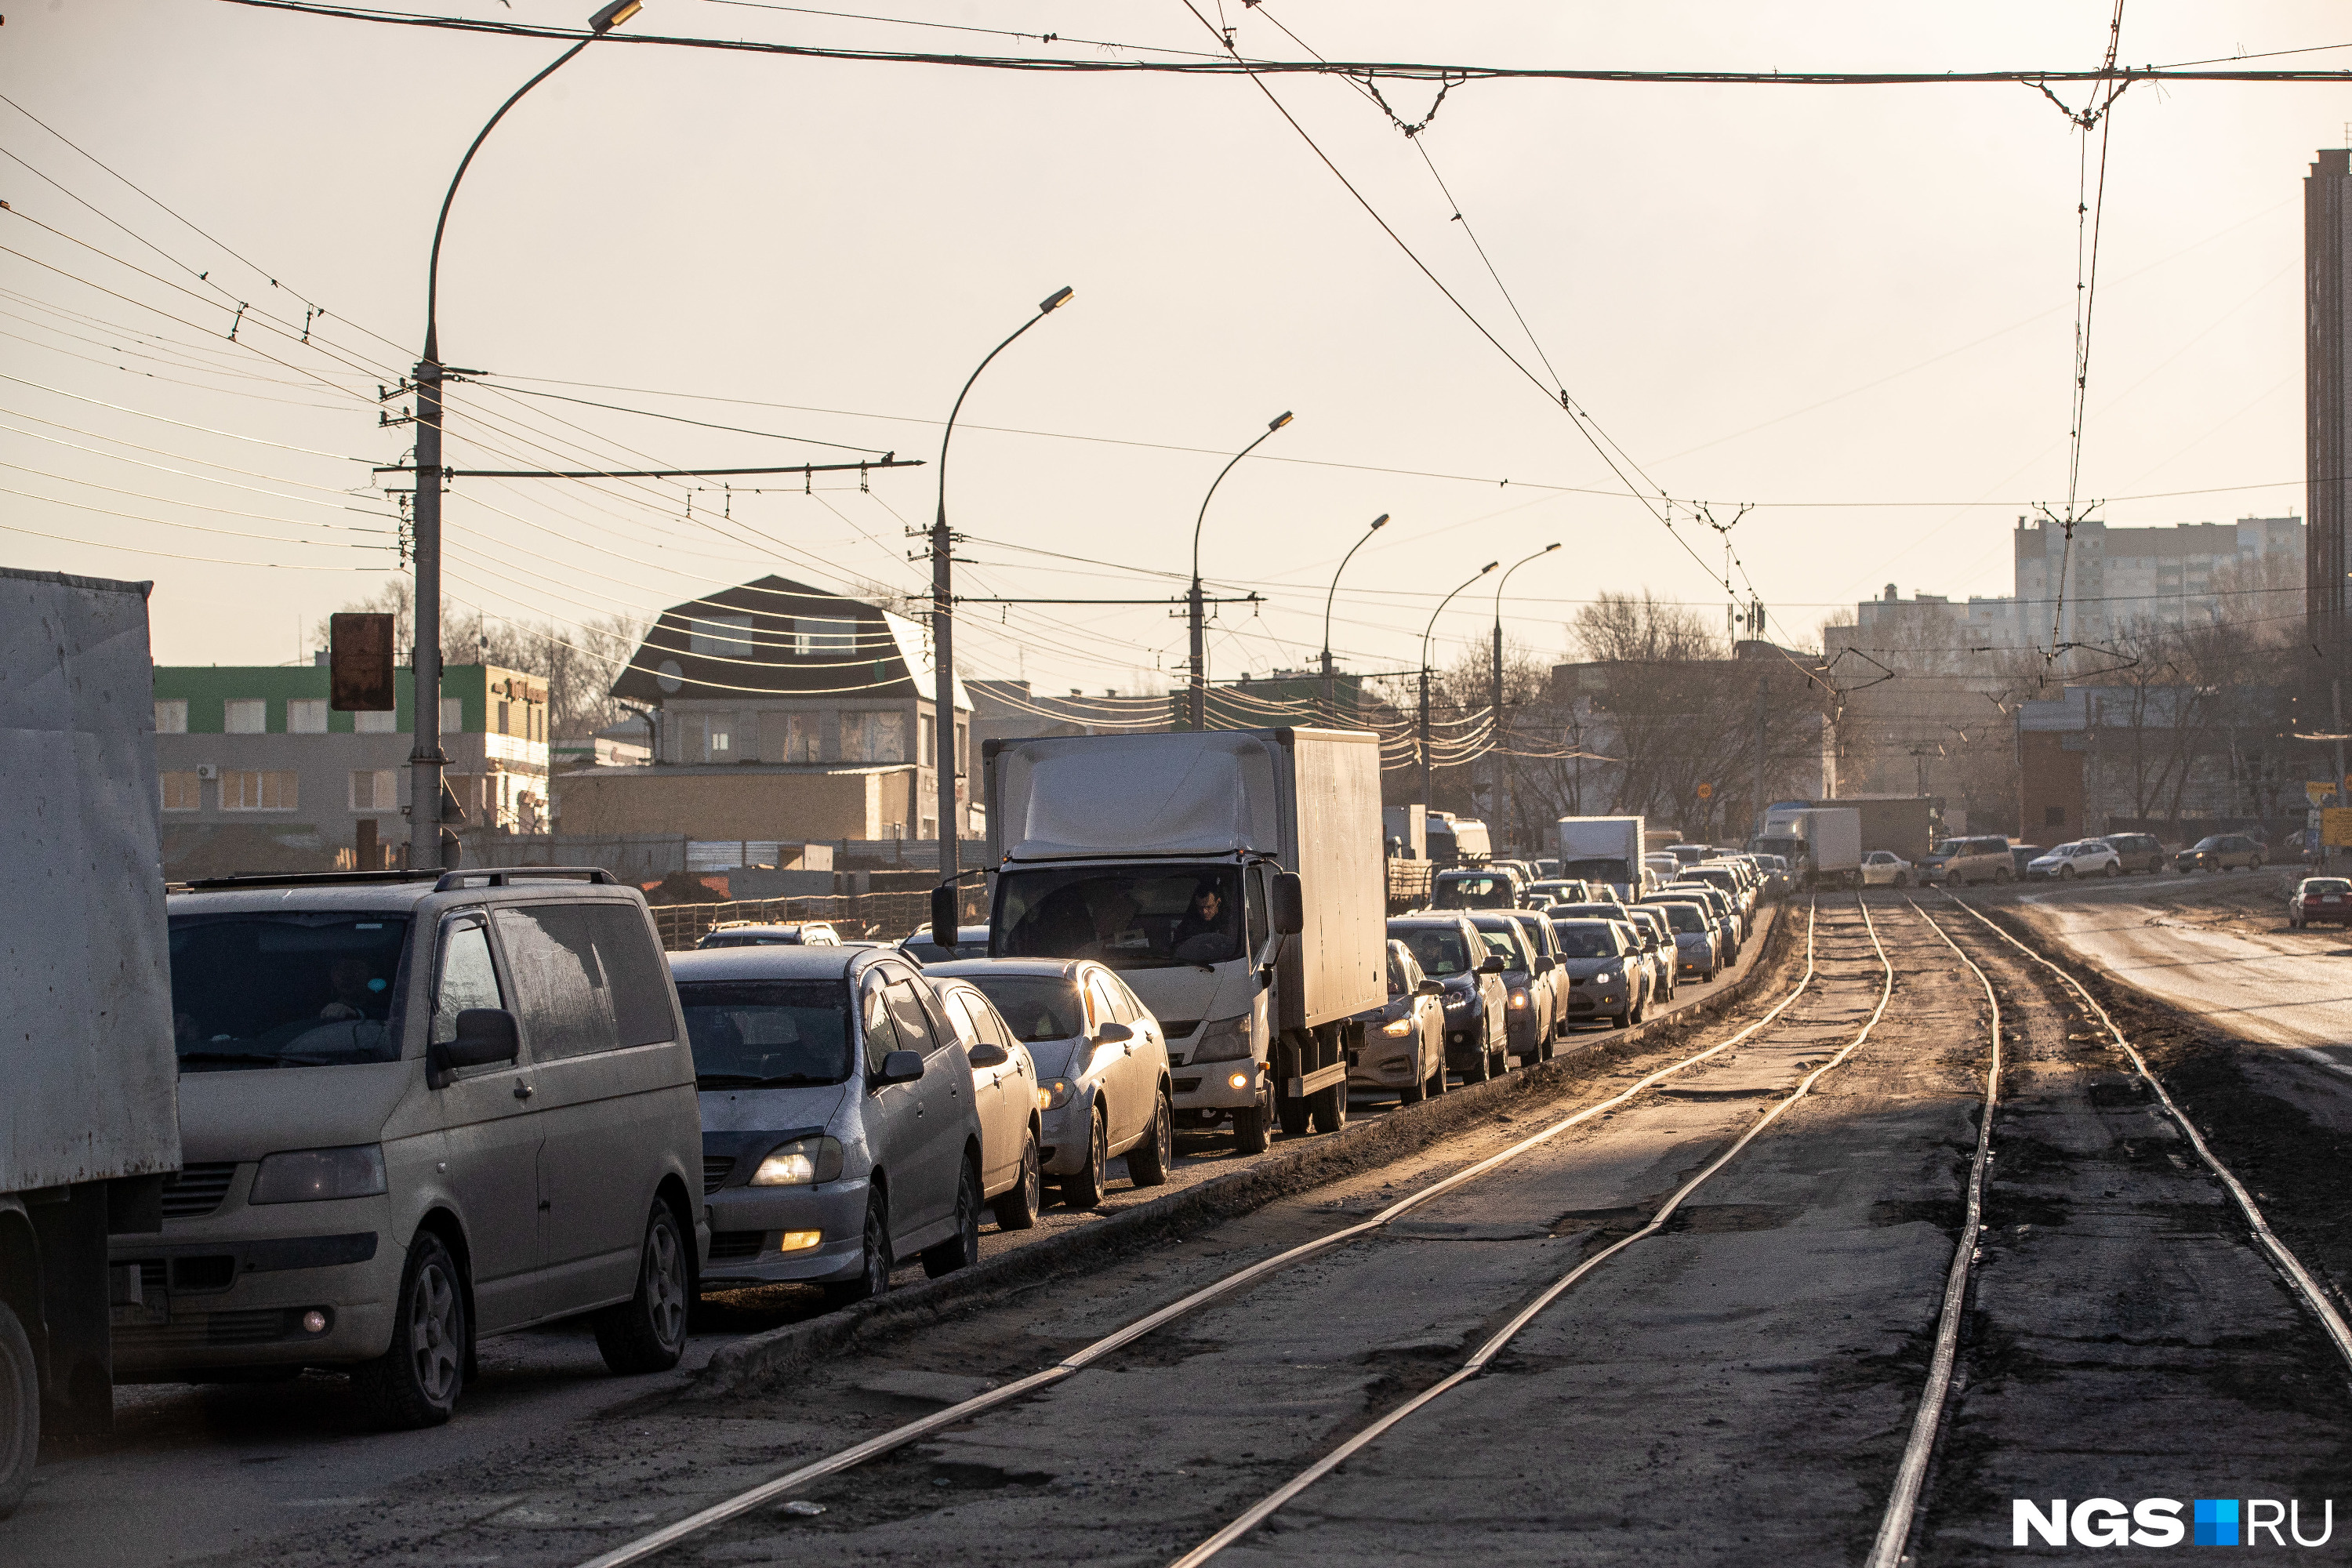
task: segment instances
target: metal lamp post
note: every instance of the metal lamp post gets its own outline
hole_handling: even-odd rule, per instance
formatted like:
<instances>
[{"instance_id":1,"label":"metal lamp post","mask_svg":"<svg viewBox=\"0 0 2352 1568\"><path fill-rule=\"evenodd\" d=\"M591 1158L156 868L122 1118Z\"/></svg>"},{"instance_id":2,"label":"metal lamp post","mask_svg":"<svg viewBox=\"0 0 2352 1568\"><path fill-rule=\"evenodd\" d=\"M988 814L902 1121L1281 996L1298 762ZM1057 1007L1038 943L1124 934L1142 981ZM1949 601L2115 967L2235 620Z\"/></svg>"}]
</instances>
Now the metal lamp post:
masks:
<instances>
[{"instance_id":1,"label":"metal lamp post","mask_svg":"<svg viewBox=\"0 0 2352 1568\"><path fill-rule=\"evenodd\" d=\"M1470 578L1447 594L1437 607L1425 629L1419 680L1420 708L1420 744L1423 804L1425 812L1432 806L1433 791L1430 700L1430 646L1435 622L1451 600L1485 575L1497 570L1499 561L1490 561Z\"/></svg>"},{"instance_id":2,"label":"metal lamp post","mask_svg":"<svg viewBox=\"0 0 2352 1568\"><path fill-rule=\"evenodd\" d=\"M1501 751L1504 700L1503 637L1500 606L1510 576L1521 567L1561 548L1561 542L1556 542L1514 563L1503 573L1496 590L1492 641L1492 705L1495 736L1492 798L1498 815L1507 822L1510 813L1503 799L1507 769Z\"/></svg>"},{"instance_id":3,"label":"metal lamp post","mask_svg":"<svg viewBox=\"0 0 2352 1568\"><path fill-rule=\"evenodd\" d=\"M415 367L415 617L410 868L435 870L442 868L441 803L446 756L441 750L439 617L441 605L442 385L445 371L437 343L437 267L449 212L463 176L487 137L516 102L597 39L640 11L642 0L611 0L588 21L591 33L517 89L482 128L461 160L440 207L428 261L427 321L422 357Z\"/></svg>"},{"instance_id":4,"label":"metal lamp post","mask_svg":"<svg viewBox=\"0 0 2352 1568\"><path fill-rule=\"evenodd\" d=\"M1336 723L1335 666L1330 643L1330 626L1333 601L1339 578L1355 552L1390 521L1390 514L1383 513L1374 520L1347 552L1335 574L1328 593L1321 658L1321 672L1326 721Z\"/></svg>"},{"instance_id":5,"label":"metal lamp post","mask_svg":"<svg viewBox=\"0 0 2352 1568\"><path fill-rule=\"evenodd\" d=\"M1200 537L1207 506L1226 475L1258 445L1293 420L1293 414L1287 410L1270 421L1265 430L1228 461L1204 496L1196 521L1192 547L1192 562L1188 603L1190 669L1190 725L1195 731L1205 728L1205 675L1203 591L1200 570Z\"/></svg>"},{"instance_id":6,"label":"metal lamp post","mask_svg":"<svg viewBox=\"0 0 2352 1568\"><path fill-rule=\"evenodd\" d=\"M935 667L933 746L940 888L953 889L960 873L960 846L956 815L956 786L962 763L955 723L952 622L951 537L945 510L947 458L956 419L972 385L999 353L1074 296L1074 289L1066 285L1041 301L1032 317L989 352L968 378L952 406L941 438L937 508L930 542L933 595L932 623ZM935 930L935 939L952 952L956 933L950 929L942 933Z\"/></svg>"}]
</instances>

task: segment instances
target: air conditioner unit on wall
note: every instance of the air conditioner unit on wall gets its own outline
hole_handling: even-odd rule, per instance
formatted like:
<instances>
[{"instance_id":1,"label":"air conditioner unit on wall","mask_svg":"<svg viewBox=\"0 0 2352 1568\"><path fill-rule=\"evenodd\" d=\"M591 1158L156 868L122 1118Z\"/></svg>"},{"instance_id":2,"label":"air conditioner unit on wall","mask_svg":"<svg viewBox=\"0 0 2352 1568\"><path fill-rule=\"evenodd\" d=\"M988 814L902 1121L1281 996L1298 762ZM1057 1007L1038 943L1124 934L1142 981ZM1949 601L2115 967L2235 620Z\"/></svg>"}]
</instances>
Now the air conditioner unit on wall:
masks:
<instances>
[{"instance_id":1,"label":"air conditioner unit on wall","mask_svg":"<svg viewBox=\"0 0 2352 1568\"><path fill-rule=\"evenodd\" d=\"M216 763L197 763L195 770L196 776L201 780L215 780L219 774Z\"/></svg>"}]
</instances>

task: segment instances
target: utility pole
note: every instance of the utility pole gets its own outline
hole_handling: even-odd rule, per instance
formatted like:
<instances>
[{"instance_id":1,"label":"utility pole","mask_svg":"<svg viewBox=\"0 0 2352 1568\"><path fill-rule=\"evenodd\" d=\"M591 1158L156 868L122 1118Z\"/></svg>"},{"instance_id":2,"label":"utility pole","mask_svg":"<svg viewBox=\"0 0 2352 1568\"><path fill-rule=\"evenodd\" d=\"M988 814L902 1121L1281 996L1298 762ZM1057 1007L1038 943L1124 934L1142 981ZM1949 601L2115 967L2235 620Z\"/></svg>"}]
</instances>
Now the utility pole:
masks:
<instances>
[{"instance_id":1,"label":"utility pole","mask_svg":"<svg viewBox=\"0 0 2352 1568\"><path fill-rule=\"evenodd\" d=\"M1192 546L1192 566L1188 601L1189 637L1189 691L1190 727L1196 731L1205 728L1205 648L1204 598L1200 569L1200 539L1207 506L1226 475L1258 445L1292 421L1294 415L1287 410L1268 423L1266 429L1228 461L1204 496L1196 520Z\"/></svg>"}]
</instances>

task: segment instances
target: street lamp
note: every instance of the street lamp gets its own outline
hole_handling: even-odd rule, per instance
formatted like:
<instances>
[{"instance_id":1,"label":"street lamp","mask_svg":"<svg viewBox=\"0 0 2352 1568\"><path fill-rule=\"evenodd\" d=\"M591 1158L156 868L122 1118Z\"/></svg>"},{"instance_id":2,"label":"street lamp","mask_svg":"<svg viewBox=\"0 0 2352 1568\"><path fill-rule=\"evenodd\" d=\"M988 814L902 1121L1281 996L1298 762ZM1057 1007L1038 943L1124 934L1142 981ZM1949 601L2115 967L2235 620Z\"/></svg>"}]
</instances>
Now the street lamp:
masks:
<instances>
[{"instance_id":1,"label":"street lamp","mask_svg":"<svg viewBox=\"0 0 2352 1568\"><path fill-rule=\"evenodd\" d=\"M956 786L961 762L955 723L952 626L951 539L944 509L949 445L963 401L989 363L1009 345L1073 297L1075 289L1066 285L1040 302L1032 317L988 353L966 381L952 407L941 437L937 508L930 542L933 594L932 624L935 671L932 757L936 782L937 838L941 889L954 889L959 873L960 843L956 817ZM934 940L953 952L956 937L952 919L944 929L934 929ZM951 895L943 904L950 911L956 903Z\"/></svg>"},{"instance_id":2,"label":"street lamp","mask_svg":"<svg viewBox=\"0 0 2352 1568\"><path fill-rule=\"evenodd\" d=\"M1195 731L1205 728L1204 600L1199 563L1200 537L1207 505L1226 475L1258 445L1293 420L1293 413L1286 411L1268 423L1266 429L1234 457L1220 472L1203 498L1196 521L1192 548L1192 563L1188 600L1190 643L1190 724Z\"/></svg>"},{"instance_id":3,"label":"street lamp","mask_svg":"<svg viewBox=\"0 0 2352 1568\"><path fill-rule=\"evenodd\" d=\"M445 373L437 344L437 268L447 220L459 184L488 135L522 97L603 36L640 11L642 0L611 0L589 18L590 37L580 41L518 89L480 130L461 161L441 204L428 259L427 321L422 357L415 368L416 441L415 465L415 621L410 867L420 870L442 868L441 801L446 756L442 752L440 719L441 490L442 384Z\"/></svg>"},{"instance_id":4,"label":"street lamp","mask_svg":"<svg viewBox=\"0 0 2352 1568\"><path fill-rule=\"evenodd\" d=\"M1335 668L1330 644L1330 625L1333 601L1339 578L1354 553L1390 521L1390 514L1384 513L1374 520L1343 558L1333 578L1328 594L1321 658L1324 705L1327 721L1336 723Z\"/></svg>"},{"instance_id":5,"label":"street lamp","mask_svg":"<svg viewBox=\"0 0 2352 1568\"><path fill-rule=\"evenodd\" d=\"M1507 822L1510 813L1503 804L1506 767L1501 750L1504 697L1503 663L1503 632L1499 608L1510 576L1522 566L1560 549L1562 543L1556 542L1516 563L1503 573L1496 590L1492 645L1492 705L1495 744L1491 749L1494 759L1493 788L1489 794L1498 816Z\"/></svg>"},{"instance_id":6,"label":"street lamp","mask_svg":"<svg viewBox=\"0 0 2352 1568\"><path fill-rule=\"evenodd\" d=\"M1432 731L1430 705L1430 643L1435 622L1451 600L1485 575L1496 570L1499 561L1490 561L1475 574L1445 595L1433 613L1424 634L1423 658L1420 669L1420 746L1422 763L1423 805L1425 813L1433 804Z\"/></svg>"}]
</instances>

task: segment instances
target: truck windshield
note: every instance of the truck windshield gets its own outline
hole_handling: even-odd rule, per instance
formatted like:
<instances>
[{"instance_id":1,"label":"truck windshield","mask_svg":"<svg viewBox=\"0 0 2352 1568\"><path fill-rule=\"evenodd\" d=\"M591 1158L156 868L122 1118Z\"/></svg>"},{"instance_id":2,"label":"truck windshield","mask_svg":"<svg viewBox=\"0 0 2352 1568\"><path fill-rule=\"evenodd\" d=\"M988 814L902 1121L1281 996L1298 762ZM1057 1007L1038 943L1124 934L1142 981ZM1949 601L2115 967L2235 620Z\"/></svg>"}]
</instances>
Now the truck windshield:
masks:
<instances>
[{"instance_id":1,"label":"truck windshield","mask_svg":"<svg viewBox=\"0 0 2352 1568\"><path fill-rule=\"evenodd\" d=\"M1004 872L999 878L992 956L1002 957L1091 958L1118 970L1219 963L1244 956L1240 877L1234 866L1104 867Z\"/></svg>"},{"instance_id":2,"label":"truck windshield","mask_svg":"<svg viewBox=\"0 0 2352 1568\"><path fill-rule=\"evenodd\" d=\"M310 1067L396 1060L401 1051L397 1014L408 921L404 917L350 912L179 914L169 922L175 1050L183 1071Z\"/></svg>"},{"instance_id":3,"label":"truck windshield","mask_svg":"<svg viewBox=\"0 0 2352 1568\"><path fill-rule=\"evenodd\" d=\"M699 1089L829 1085L846 1081L852 1067L848 987L844 981L696 981L677 985Z\"/></svg>"},{"instance_id":4,"label":"truck windshield","mask_svg":"<svg viewBox=\"0 0 2352 1568\"><path fill-rule=\"evenodd\" d=\"M1053 976L979 974L966 976L987 995L1017 1039L1026 1042L1074 1038L1084 1034L1084 1009L1076 985L1069 980Z\"/></svg>"}]
</instances>

